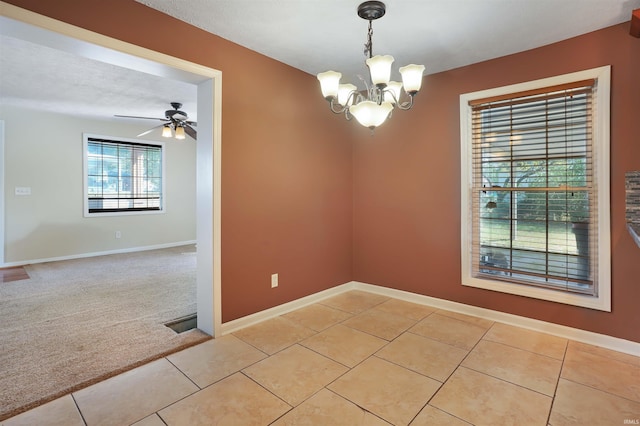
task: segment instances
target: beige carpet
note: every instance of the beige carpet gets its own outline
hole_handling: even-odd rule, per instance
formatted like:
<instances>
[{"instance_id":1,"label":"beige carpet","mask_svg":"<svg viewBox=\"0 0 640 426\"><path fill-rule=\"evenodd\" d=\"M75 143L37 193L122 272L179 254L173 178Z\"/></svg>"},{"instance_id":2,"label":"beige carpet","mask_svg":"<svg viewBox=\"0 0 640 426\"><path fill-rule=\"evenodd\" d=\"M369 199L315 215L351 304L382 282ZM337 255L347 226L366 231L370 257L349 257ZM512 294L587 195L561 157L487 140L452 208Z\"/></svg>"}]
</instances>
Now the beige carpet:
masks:
<instances>
[{"instance_id":1,"label":"beige carpet","mask_svg":"<svg viewBox=\"0 0 640 426\"><path fill-rule=\"evenodd\" d=\"M26 268L31 279L0 284L0 421L17 413L174 351L208 339L207 335L196 329L179 334L164 326L166 322L196 312L196 255L194 245L174 248L31 265Z\"/></svg>"}]
</instances>

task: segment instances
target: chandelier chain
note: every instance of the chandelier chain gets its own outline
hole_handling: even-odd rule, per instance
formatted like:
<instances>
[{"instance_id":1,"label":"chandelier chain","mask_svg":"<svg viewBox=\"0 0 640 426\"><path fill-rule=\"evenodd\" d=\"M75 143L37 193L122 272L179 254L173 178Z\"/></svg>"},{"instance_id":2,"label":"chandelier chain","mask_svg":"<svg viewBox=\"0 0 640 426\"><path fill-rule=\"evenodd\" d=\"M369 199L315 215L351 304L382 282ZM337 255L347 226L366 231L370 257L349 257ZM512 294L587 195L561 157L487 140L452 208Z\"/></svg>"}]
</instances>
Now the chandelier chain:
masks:
<instances>
[{"instance_id":1,"label":"chandelier chain","mask_svg":"<svg viewBox=\"0 0 640 426\"><path fill-rule=\"evenodd\" d=\"M372 58L372 39L373 33L372 24L372 20L369 20L368 30L367 37L367 41L364 46L365 46L364 53L366 58Z\"/></svg>"}]
</instances>

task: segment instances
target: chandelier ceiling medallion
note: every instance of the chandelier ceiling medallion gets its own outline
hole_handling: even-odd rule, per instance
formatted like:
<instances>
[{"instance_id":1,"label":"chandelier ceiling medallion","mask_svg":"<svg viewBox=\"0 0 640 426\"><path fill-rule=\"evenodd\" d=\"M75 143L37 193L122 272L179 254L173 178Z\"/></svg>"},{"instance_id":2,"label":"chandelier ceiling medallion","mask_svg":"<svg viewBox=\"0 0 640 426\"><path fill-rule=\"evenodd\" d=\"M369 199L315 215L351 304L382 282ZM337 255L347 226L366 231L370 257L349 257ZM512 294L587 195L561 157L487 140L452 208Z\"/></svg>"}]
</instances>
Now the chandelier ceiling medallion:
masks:
<instances>
[{"instance_id":1,"label":"chandelier ceiling medallion","mask_svg":"<svg viewBox=\"0 0 640 426\"><path fill-rule=\"evenodd\" d=\"M413 105L414 98L421 87L424 66L412 64L399 68L403 83L390 81L391 68L394 58L389 55L372 55L372 21L381 18L387 10L383 2L377 1L367 1L359 5L357 12L361 18L369 21L367 39L364 51L368 68L370 80L366 81L361 77L367 89L360 92L354 84L340 84L341 73L333 71L327 71L316 75L320 82L322 94L329 103L331 111L337 114L344 113L347 121L354 117L362 125L372 130L384 123L396 106L402 110L409 110ZM401 103L401 95L403 91L409 98Z\"/></svg>"}]
</instances>

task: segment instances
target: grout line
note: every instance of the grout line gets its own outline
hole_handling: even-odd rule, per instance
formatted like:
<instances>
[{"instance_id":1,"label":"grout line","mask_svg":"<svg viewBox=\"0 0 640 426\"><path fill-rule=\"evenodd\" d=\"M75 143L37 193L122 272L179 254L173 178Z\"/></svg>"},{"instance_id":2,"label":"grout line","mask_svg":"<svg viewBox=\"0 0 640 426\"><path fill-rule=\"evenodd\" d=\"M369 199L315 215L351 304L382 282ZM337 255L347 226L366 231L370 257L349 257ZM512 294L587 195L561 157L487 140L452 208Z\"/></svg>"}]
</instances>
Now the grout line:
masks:
<instances>
[{"instance_id":1,"label":"grout line","mask_svg":"<svg viewBox=\"0 0 640 426\"><path fill-rule=\"evenodd\" d=\"M85 426L87 426L87 422L84 416L74 395L74 393L72 393L68 395L70 395L78 411Z\"/></svg>"}]
</instances>

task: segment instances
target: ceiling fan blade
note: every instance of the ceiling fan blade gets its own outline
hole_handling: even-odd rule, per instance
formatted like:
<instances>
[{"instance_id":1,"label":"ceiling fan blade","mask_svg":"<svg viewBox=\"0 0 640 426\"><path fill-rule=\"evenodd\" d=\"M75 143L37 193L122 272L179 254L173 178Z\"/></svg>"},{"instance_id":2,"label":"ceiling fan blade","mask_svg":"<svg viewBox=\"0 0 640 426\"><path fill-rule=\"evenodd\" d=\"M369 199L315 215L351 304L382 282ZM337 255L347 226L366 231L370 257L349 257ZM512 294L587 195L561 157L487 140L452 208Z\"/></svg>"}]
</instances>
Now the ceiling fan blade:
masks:
<instances>
[{"instance_id":1,"label":"ceiling fan blade","mask_svg":"<svg viewBox=\"0 0 640 426\"><path fill-rule=\"evenodd\" d=\"M144 119L156 120L165 121L169 121L165 118L161 118L147 117L134 116L122 115L114 115L114 117L125 118Z\"/></svg>"},{"instance_id":2,"label":"ceiling fan blade","mask_svg":"<svg viewBox=\"0 0 640 426\"><path fill-rule=\"evenodd\" d=\"M185 122L184 125L185 132L192 138L195 140L197 140L197 131L187 122Z\"/></svg>"},{"instance_id":3,"label":"ceiling fan blade","mask_svg":"<svg viewBox=\"0 0 640 426\"><path fill-rule=\"evenodd\" d=\"M137 137L140 137L148 134L154 130L164 126L164 124L160 124L160 125L152 127L152 128L144 132L137 135Z\"/></svg>"},{"instance_id":4,"label":"ceiling fan blade","mask_svg":"<svg viewBox=\"0 0 640 426\"><path fill-rule=\"evenodd\" d=\"M197 122L193 121L186 121L184 122L192 126L197 126Z\"/></svg>"}]
</instances>

